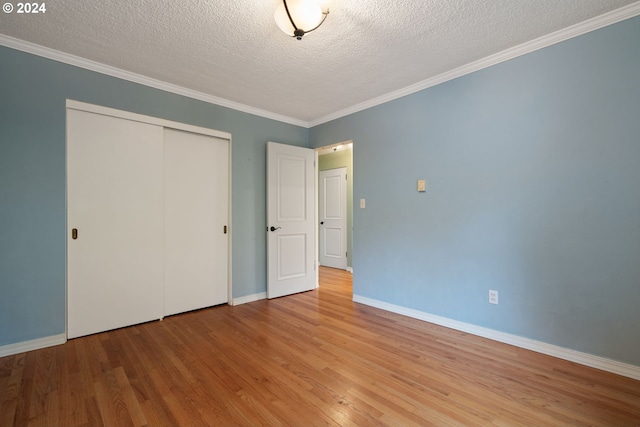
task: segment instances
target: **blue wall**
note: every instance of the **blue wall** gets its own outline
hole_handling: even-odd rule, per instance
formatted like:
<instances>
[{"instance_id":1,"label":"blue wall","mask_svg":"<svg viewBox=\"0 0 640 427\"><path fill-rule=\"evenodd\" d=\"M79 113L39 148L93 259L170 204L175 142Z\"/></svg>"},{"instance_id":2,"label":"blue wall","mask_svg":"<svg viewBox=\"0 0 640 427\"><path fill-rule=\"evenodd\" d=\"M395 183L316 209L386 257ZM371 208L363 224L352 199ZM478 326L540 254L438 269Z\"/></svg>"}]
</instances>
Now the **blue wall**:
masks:
<instances>
[{"instance_id":1,"label":"blue wall","mask_svg":"<svg viewBox=\"0 0 640 427\"><path fill-rule=\"evenodd\" d=\"M354 140L354 294L640 366L640 18L634 18L311 129L311 145L318 147L350 139ZM499 290L500 305L488 305L488 289ZM416 192L416 179L427 179L427 193ZM366 209L358 209L359 198L366 198Z\"/></svg>"},{"instance_id":2,"label":"blue wall","mask_svg":"<svg viewBox=\"0 0 640 427\"><path fill-rule=\"evenodd\" d=\"M4 345L64 333L65 329L65 104L67 98L224 131L232 134L233 281L235 298L266 291L265 214L265 147L268 140L297 145L308 145L308 130L303 128L220 107L103 75L6 48L0 47L0 345Z\"/></svg>"}]
</instances>

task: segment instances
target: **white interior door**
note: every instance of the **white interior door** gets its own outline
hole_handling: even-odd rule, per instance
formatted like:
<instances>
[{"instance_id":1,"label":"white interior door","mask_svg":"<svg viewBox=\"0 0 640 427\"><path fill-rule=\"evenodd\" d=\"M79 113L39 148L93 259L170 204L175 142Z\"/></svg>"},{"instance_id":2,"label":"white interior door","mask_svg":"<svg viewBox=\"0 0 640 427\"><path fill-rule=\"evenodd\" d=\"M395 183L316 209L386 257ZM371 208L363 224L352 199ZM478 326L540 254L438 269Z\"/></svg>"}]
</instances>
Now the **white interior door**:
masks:
<instances>
[{"instance_id":1,"label":"white interior door","mask_svg":"<svg viewBox=\"0 0 640 427\"><path fill-rule=\"evenodd\" d=\"M334 169L320 172L319 199L320 224L319 231L320 249L319 259L320 265L347 270L347 202L346 167Z\"/></svg>"},{"instance_id":2,"label":"white interior door","mask_svg":"<svg viewBox=\"0 0 640 427\"><path fill-rule=\"evenodd\" d=\"M225 140L211 136L166 128L164 132L165 156L165 259L164 268L165 290L165 314L169 315L228 302L228 191L229 187L228 176L229 142Z\"/></svg>"},{"instance_id":3,"label":"white interior door","mask_svg":"<svg viewBox=\"0 0 640 427\"><path fill-rule=\"evenodd\" d=\"M315 164L315 152L311 149L268 142L267 147L267 213L268 273L267 296L273 298L313 289L317 287L317 276L315 268L316 259Z\"/></svg>"},{"instance_id":4,"label":"white interior door","mask_svg":"<svg viewBox=\"0 0 640 427\"><path fill-rule=\"evenodd\" d=\"M163 162L162 127L98 114L68 109L67 113L68 241L68 337L72 338L156 319L163 318L162 292L163 280Z\"/></svg>"}]
</instances>

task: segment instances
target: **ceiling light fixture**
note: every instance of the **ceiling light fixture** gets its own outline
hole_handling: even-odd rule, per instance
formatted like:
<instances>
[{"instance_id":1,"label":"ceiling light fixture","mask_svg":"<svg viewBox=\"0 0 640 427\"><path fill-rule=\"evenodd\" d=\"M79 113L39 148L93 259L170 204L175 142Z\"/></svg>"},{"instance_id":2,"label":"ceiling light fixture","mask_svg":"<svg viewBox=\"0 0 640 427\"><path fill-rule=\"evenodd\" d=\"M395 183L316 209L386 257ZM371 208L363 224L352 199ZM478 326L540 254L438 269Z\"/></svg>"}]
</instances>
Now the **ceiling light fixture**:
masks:
<instances>
[{"instance_id":1,"label":"ceiling light fixture","mask_svg":"<svg viewBox=\"0 0 640 427\"><path fill-rule=\"evenodd\" d=\"M280 29L289 36L294 37L300 41L304 35L318 28L325 20L330 10L323 11L317 1L311 0L282 0L282 2L276 9L274 16L276 22Z\"/></svg>"}]
</instances>

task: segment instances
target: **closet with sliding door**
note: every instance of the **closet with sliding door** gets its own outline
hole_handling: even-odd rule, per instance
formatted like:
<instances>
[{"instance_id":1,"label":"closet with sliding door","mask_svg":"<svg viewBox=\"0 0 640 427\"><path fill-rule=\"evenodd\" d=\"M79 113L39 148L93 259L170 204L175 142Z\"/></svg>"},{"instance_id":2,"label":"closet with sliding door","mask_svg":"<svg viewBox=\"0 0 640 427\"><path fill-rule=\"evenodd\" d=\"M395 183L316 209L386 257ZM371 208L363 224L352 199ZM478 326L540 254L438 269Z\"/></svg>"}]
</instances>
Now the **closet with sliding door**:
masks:
<instances>
[{"instance_id":1,"label":"closet with sliding door","mask_svg":"<svg viewBox=\"0 0 640 427\"><path fill-rule=\"evenodd\" d=\"M73 338L158 319L165 316L228 302L229 298L230 138L231 134L73 101L67 101L67 336Z\"/></svg>"}]
</instances>

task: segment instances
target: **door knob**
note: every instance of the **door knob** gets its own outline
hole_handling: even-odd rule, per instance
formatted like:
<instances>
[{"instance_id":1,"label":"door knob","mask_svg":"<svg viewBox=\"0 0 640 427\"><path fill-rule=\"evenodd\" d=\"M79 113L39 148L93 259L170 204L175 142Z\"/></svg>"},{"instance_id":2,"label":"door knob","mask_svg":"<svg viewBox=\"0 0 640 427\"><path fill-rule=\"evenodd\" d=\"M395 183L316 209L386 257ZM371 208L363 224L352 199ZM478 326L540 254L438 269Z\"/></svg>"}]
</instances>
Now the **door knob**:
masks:
<instances>
[{"instance_id":1,"label":"door knob","mask_svg":"<svg viewBox=\"0 0 640 427\"><path fill-rule=\"evenodd\" d=\"M320 224L323 225L324 223L324 221L321 221Z\"/></svg>"},{"instance_id":2,"label":"door knob","mask_svg":"<svg viewBox=\"0 0 640 427\"><path fill-rule=\"evenodd\" d=\"M277 227L271 226L270 229L270 231L274 232L275 231L279 229L281 229L281 227Z\"/></svg>"}]
</instances>

